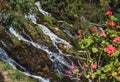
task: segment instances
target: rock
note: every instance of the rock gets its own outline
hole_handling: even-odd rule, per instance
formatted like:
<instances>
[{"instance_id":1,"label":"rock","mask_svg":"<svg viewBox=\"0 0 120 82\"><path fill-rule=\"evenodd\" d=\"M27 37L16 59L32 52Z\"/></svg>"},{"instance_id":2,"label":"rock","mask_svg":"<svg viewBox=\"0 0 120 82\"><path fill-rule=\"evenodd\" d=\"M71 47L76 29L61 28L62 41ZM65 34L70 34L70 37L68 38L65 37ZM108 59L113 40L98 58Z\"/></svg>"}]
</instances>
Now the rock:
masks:
<instances>
[{"instance_id":1,"label":"rock","mask_svg":"<svg viewBox=\"0 0 120 82\"><path fill-rule=\"evenodd\" d=\"M40 49L36 48L30 44L25 43L27 42L19 41L14 35L14 38L12 34L12 36L10 36L4 31L2 31L0 36L0 40L4 42L5 45L4 46L2 42L0 42L0 47L4 49L9 55L12 59L13 59L18 63L24 67L32 74L36 75L40 75L40 76L48 78L53 81L62 82L71 82L67 80L70 80L68 79L70 78L66 79L66 78L62 80L59 79L56 75L50 68L52 64L52 63L47 56L47 53ZM5 46L6 44L7 46L7 47ZM0 28L1 30L1 26ZM64 80L66 81L63 81Z\"/></svg>"},{"instance_id":2,"label":"rock","mask_svg":"<svg viewBox=\"0 0 120 82\"><path fill-rule=\"evenodd\" d=\"M20 42L18 46L17 42L16 44L17 38L12 38L8 36L5 32L3 32L1 33L5 35L4 36L0 35L1 40L4 41L5 45L6 43L8 47L7 48L3 45L0 45L0 47L4 48L10 55L12 58L28 70L32 72L34 74L39 75L36 73L41 72L42 72L42 76L49 77L50 75L54 75L53 73L49 68L51 64L51 62L48 58L45 52L32 46L32 45L27 44L21 41ZM16 45L17 43L17 47ZM47 68L49 69L46 69Z\"/></svg>"}]
</instances>

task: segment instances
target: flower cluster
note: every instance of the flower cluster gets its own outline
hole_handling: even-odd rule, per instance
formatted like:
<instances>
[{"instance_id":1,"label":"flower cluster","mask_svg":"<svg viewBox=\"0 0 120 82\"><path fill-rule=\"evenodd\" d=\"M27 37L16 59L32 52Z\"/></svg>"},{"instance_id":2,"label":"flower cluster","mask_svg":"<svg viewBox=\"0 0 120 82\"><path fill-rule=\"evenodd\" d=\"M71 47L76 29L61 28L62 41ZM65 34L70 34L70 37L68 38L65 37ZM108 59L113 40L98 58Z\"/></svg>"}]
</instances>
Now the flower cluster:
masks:
<instances>
[{"instance_id":1,"label":"flower cluster","mask_svg":"<svg viewBox=\"0 0 120 82\"><path fill-rule=\"evenodd\" d=\"M106 49L107 53L111 55L112 54L116 51L116 48L111 45L109 45Z\"/></svg>"},{"instance_id":2,"label":"flower cluster","mask_svg":"<svg viewBox=\"0 0 120 82\"><path fill-rule=\"evenodd\" d=\"M79 29L77 32L77 36L75 37L79 38L82 38L82 30Z\"/></svg>"},{"instance_id":3,"label":"flower cluster","mask_svg":"<svg viewBox=\"0 0 120 82\"><path fill-rule=\"evenodd\" d=\"M114 13L110 10L109 10L104 14L107 16L109 16L113 14Z\"/></svg>"},{"instance_id":4,"label":"flower cluster","mask_svg":"<svg viewBox=\"0 0 120 82\"><path fill-rule=\"evenodd\" d=\"M69 75L73 74L72 73L72 71L77 70L78 70L76 66L75 65L71 65L70 69L68 70L66 70L66 74Z\"/></svg>"},{"instance_id":5,"label":"flower cluster","mask_svg":"<svg viewBox=\"0 0 120 82\"><path fill-rule=\"evenodd\" d=\"M97 33L97 29L98 28L94 27L89 30L93 33Z\"/></svg>"},{"instance_id":6,"label":"flower cluster","mask_svg":"<svg viewBox=\"0 0 120 82\"><path fill-rule=\"evenodd\" d=\"M109 21L108 24L109 26L114 27L116 25L115 22L111 21Z\"/></svg>"},{"instance_id":7,"label":"flower cluster","mask_svg":"<svg viewBox=\"0 0 120 82\"><path fill-rule=\"evenodd\" d=\"M104 26L100 28L95 25L95 26L90 24L88 28L90 30L80 30L80 28L78 29L77 34L77 38L82 38L78 40L78 44L77 46L78 48L86 51L87 52L83 53L85 52L79 53L84 55L85 58L86 56L86 62L82 65L80 67L83 71L85 75L83 75L87 78L98 79L98 77L102 79L106 79L106 78L110 77L114 78L118 80L120 73L113 73L119 68L120 70L120 65L119 58L118 58L120 55L120 32L117 30L120 29L120 24L118 24L117 19L113 14L114 13L110 10L108 10L105 14L107 21L106 20L104 24L101 25ZM73 71L73 70L78 69L77 67L73 65L73 66L70 67L70 70L66 70L66 74L69 75L71 75Z\"/></svg>"},{"instance_id":8,"label":"flower cluster","mask_svg":"<svg viewBox=\"0 0 120 82\"><path fill-rule=\"evenodd\" d=\"M113 42L115 43L120 42L120 38L118 37L114 37Z\"/></svg>"}]
</instances>

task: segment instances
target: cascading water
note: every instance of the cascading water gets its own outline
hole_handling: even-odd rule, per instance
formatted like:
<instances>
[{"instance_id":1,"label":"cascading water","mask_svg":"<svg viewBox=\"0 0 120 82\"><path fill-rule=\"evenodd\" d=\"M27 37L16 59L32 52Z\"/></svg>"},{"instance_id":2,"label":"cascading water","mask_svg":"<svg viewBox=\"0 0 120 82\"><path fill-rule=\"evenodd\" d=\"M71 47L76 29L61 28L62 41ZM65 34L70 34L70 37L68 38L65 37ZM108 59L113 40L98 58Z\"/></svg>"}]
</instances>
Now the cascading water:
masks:
<instances>
[{"instance_id":1,"label":"cascading water","mask_svg":"<svg viewBox=\"0 0 120 82\"><path fill-rule=\"evenodd\" d=\"M68 36L72 38L74 36L67 30L63 30L63 32L65 32Z\"/></svg>"},{"instance_id":2,"label":"cascading water","mask_svg":"<svg viewBox=\"0 0 120 82\"><path fill-rule=\"evenodd\" d=\"M41 13L46 16L51 16L51 14L43 10L41 6L40 1L36 2L35 5L37 5L38 8Z\"/></svg>"},{"instance_id":3,"label":"cascading water","mask_svg":"<svg viewBox=\"0 0 120 82\"><path fill-rule=\"evenodd\" d=\"M29 39L29 40L25 38L14 30L12 26L9 29L10 35L13 35L17 37L19 41L20 40L23 41L28 44L30 44L36 48L40 49L41 50L42 50L47 53L47 57L52 61L52 66L51 66L53 70L54 71L59 73L65 76L68 76L65 73L66 69L68 69L75 63L72 60L72 58L77 60L78 59L73 56L68 54L65 54L59 49L58 44L61 43L67 45L68 47L72 47L68 42L60 38L52 32L45 26L41 24L38 24L36 21L36 16L34 13L33 15L25 16L27 20L28 19L32 20L32 22L40 28L44 33L45 34L50 37L51 40L53 45L55 46L58 51L57 53L56 51L56 53L49 50L49 48L41 44L34 42L33 41L29 35L24 31L24 28L22 31ZM9 57L7 55L4 50L0 48L0 56L1 60L2 60L10 64L15 67L17 66L21 68L19 69L23 69L21 70L24 71L23 73L28 76L34 77L40 80L40 82L49 82L49 80L47 80L39 76L35 76L28 73L25 69L26 68L24 68ZM51 16L50 14L42 9L40 2L36 2L35 4L38 8L41 13L46 16ZM76 72L72 71L71 77L75 75L75 73ZM68 33L67 31L68 35L72 37L69 32ZM3 46L7 46L3 43L5 42L1 42L5 45Z\"/></svg>"},{"instance_id":4,"label":"cascading water","mask_svg":"<svg viewBox=\"0 0 120 82\"><path fill-rule=\"evenodd\" d=\"M30 41L26 39L22 36L17 33L11 26L9 30L10 32L10 33L17 37L18 39L25 42L29 44L31 44L35 47L40 49L46 52L48 57L53 63L55 70L54 71L58 72L63 74L65 71L64 66L68 67L66 68L70 68L70 66L74 63L71 61L68 62L65 58L66 58L69 56L59 52L57 53L52 52L48 49L49 48L43 45L41 45L37 43Z\"/></svg>"},{"instance_id":5,"label":"cascading water","mask_svg":"<svg viewBox=\"0 0 120 82\"><path fill-rule=\"evenodd\" d=\"M52 32L45 26L41 24L38 24L36 21L36 16L35 14L31 15L30 13L28 17L26 14L26 17L25 15L26 19L29 19L43 31L44 33L45 34L50 37L51 40L53 44L59 52L58 53L54 53L48 50L48 48L45 48L44 51L47 52L48 56L53 63L54 67L53 65L54 71L55 71L60 73L64 75L65 71L64 66L67 66L65 67L70 68L70 66L74 64L72 60L69 58L74 56L72 56L67 54L61 53L63 52L59 49L57 44L60 43L67 45L68 47L72 47L68 42L60 38ZM44 14L42 15L49 16L51 15L45 14L43 13L46 11L42 10L40 3L41 2L37 2L34 4L36 4L40 12ZM37 43L32 42L33 45L33 46ZM37 44L37 46L40 46L40 44ZM40 49L42 48L38 47L36 47ZM84 58L79 58L82 59L84 60ZM28 41L27 41L27 42L32 43ZM75 56L74 59L76 59ZM70 33L69 35L71 36ZM73 74L74 76L74 71ZM14 35L16 35L15 33ZM66 60L67 59L69 60Z\"/></svg>"},{"instance_id":6,"label":"cascading water","mask_svg":"<svg viewBox=\"0 0 120 82\"><path fill-rule=\"evenodd\" d=\"M39 80L39 82L49 82L49 80L47 79L45 79L39 76L32 75L28 72L27 72L25 68L20 65L8 56L6 52L1 48L0 49L0 60L4 61L4 62L8 63L13 67L16 69L16 67L20 69L21 71L20 72L28 76L35 78Z\"/></svg>"}]
</instances>

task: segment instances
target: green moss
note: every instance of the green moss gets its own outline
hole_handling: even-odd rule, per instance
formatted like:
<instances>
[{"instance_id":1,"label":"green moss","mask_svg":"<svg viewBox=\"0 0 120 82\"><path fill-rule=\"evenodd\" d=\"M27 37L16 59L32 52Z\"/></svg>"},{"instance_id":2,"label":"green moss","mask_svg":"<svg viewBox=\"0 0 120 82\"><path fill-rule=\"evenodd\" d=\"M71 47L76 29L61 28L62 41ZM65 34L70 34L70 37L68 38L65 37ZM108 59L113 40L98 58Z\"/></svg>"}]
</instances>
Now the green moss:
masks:
<instances>
[{"instance_id":1,"label":"green moss","mask_svg":"<svg viewBox=\"0 0 120 82\"><path fill-rule=\"evenodd\" d=\"M0 61L0 72L8 70L12 70L13 68L8 64L4 62Z\"/></svg>"},{"instance_id":2,"label":"green moss","mask_svg":"<svg viewBox=\"0 0 120 82\"><path fill-rule=\"evenodd\" d=\"M56 26L57 22L57 19L53 18L55 17L49 16L44 16L44 21L45 21L52 25L55 24Z\"/></svg>"},{"instance_id":3,"label":"green moss","mask_svg":"<svg viewBox=\"0 0 120 82\"><path fill-rule=\"evenodd\" d=\"M76 56L80 56L81 55L78 51L78 50L73 47L69 47L66 45L62 44L58 44L59 48L61 49L63 53L75 55Z\"/></svg>"},{"instance_id":4,"label":"green moss","mask_svg":"<svg viewBox=\"0 0 120 82\"><path fill-rule=\"evenodd\" d=\"M0 73L2 73L6 72L8 74L2 76L4 77L8 77L4 79L4 80L8 79L12 81L13 82L37 82L37 80L33 78L31 78L27 76L26 76L17 70L12 67L8 64L4 62L0 61Z\"/></svg>"},{"instance_id":5,"label":"green moss","mask_svg":"<svg viewBox=\"0 0 120 82\"><path fill-rule=\"evenodd\" d=\"M26 33L27 33L31 36L34 41L38 41L39 42L44 41L46 44L51 45L52 45L52 43L49 37L50 36L45 35L41 29L37 26L30 24L26 22L22 22L24 26L23 28L25 29ZM40 39L42 40L39 40Z\"/></svg>"},{"instance_id":6,"label":"green moss","mask_svg":"<svg viewBox=\"0 0 120 82\"><path fill-rule=\"evenodd\" d=\"M73 25L66 23L68 22L64 22L60 25L60 29L65 29L69 31L70 33L74 34L77 29L76 27L72 26Z\"/></svg>"},{"instance_id":7,"label":"green moss","mask_svg":"<svg viewBox=\"0 0 120 82\"><path fill-rule=\"evenodd\" d=\"M11 39L15 47L17 47L21 45L21 42L22 41L18 40L18 38L13 35L12 34Z\"/></svg>"}]
</instances>

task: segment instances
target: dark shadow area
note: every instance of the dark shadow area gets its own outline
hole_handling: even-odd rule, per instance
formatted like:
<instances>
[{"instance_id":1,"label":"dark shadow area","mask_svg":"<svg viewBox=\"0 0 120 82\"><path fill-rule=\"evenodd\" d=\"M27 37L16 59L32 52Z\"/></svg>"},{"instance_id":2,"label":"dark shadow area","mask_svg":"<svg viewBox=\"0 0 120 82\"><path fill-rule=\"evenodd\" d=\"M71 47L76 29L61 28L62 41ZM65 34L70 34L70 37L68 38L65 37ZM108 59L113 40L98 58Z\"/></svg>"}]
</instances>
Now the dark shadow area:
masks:
<instances>
[{"instance_id":1,"label":"dark shadow area","mask_svg":"<svg viewBox=\"0 0 120 82\"><path fill-rule=\"evenodd\" d=\"M4 77L0 72L0 82L4 82Z\"/></svg>"}]
</instances>

